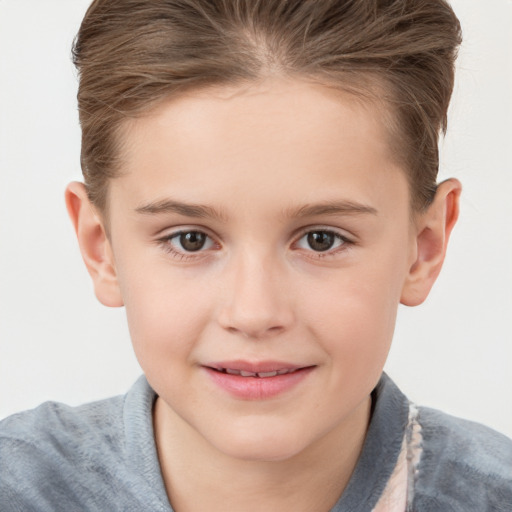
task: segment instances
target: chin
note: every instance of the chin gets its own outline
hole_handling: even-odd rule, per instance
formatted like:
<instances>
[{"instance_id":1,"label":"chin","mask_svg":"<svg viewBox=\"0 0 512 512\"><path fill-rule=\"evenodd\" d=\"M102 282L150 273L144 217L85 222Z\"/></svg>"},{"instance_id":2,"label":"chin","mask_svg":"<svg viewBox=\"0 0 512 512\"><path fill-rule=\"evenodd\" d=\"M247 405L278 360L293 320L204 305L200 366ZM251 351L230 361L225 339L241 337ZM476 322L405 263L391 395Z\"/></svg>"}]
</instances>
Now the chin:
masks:
<instances>
[{"instance_id":1,"label":"chin","mask_svg":"<svg viewBox=\"0 0 512 512\"><path fill-rule=\"evenodd\" d=\"M234 430L230 429L228 431L224 430L221 438L213 439L209 440L217 449L229 457L245 461L275 462L284 461L290 459L304 451L310 444L313 441L309 439L303 439L290 435L290 430L278 429L270 429L268 426L263 429L259 428L247 429L238 428Z\"/></svg>"}]
</instances>

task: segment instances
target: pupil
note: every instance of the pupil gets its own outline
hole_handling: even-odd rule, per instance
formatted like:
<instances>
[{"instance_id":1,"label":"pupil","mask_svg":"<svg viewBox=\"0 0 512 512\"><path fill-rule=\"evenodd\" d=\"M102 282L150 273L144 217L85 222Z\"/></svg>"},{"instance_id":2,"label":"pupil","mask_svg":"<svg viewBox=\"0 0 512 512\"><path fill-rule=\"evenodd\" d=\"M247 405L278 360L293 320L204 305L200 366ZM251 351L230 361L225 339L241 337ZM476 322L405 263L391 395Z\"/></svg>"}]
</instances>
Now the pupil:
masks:
<instances>
[{"instance_id":1,"label":"pupil","mask_svg":"<svg viewBox=\"0 0 512 512\"><path fill-rule=\"evenodd\" d=\"M188 232L180 234L180 243L183 248L187 251L191 251L191 252L200 250L204 246L206 239L206 234L199 232Z\"/></svg>"},{"instance_id":2,"label":"pupil","mask_svg":"<svg viewBox=\"0 0 512 512\"><path fill-rule=\"evenodd\" d=\"M308 233L307 240L309 245L313 250L321 252L328 250L333 247L334 241L334 234L323 231L319 231L317 232L312 232Z\"/></svg>"}]
</instances>

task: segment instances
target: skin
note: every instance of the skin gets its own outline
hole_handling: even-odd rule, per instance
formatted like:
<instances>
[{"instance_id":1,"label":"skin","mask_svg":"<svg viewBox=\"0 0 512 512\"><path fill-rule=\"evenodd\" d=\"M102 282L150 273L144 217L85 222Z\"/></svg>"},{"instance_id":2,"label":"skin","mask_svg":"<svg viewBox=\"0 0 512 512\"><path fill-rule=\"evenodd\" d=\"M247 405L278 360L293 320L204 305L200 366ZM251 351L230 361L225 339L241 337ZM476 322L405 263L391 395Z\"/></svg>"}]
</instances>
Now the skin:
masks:
<instances>
[{"instance_id":1,"label":"skin","mask_svg":"<svg viewBox=\"0 0 512 512\"><path fill-rule=\"evenodd\" d=\"M98 299L107 306L125 306L134 349L145 374L158 395L154 411L155 440L169 498L177 511L218 510L330 510L345 488L361 450L369 420L370 394L381 374L391 344L398 304L417 305L425 299L441 268L448 238L458 214L459 181L449 180L440 185L432 206L422 214L411 212L407 176L392 157L378 107L319 85L297 80L270 79L254 86L201 90L164 103L151 113L124 126L123 175L109 183L109 215L107 220L89 204L82 184L72 182L67 189L67 204ZM213 383L202 366L213 361L234 361L277 360L314 368L293 388L269 399L249 400L234 397ZM187 253L176 233L199 231L209 236L202 250ZM307 233L332 233L333 247L325 251L314 250ZM203 205L203 209L190 209L182 205Z\"/></svg>"}]
</instances>

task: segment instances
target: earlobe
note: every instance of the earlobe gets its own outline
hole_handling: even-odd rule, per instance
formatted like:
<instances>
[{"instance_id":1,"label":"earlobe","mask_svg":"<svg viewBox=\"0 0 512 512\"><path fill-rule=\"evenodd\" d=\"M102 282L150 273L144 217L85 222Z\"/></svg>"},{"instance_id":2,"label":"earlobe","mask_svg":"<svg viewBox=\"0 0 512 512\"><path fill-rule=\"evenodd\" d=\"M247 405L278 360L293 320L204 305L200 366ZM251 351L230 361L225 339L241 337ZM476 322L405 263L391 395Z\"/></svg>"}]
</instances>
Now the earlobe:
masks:
<instances>
[{"instance_id":1,"label":"earlobe","mask_svg":"<svg viewBox=\"0 0 512 512\"><path fill-rule=\"evenodd\" d=\"M124 306L118 282L114 259L109 239L108 239L102 219L89 200L83 183L73 182L67 186L65 194L67 210L75 230L83 260L93 281L96 296L101 303L107 306L114 307Z\"/></svg>"},{"instance_id":2,"label":"earlobe","mask_svg":"<svg viewBox=\"0 0 512 512\"><path fill-rule=\"evenodd\" d=\"M462 188L460 182L455 179L449 179L439 184L434 200L425 213L421 214L417 222L415 242L416 246L415 259L411 265L402 290L401 303L408 306L415 306L421 304L427 297L440 272L445 257L448 241L452 230L457 220L459 212L459 199Z\"/></svg>"}]
</instances>

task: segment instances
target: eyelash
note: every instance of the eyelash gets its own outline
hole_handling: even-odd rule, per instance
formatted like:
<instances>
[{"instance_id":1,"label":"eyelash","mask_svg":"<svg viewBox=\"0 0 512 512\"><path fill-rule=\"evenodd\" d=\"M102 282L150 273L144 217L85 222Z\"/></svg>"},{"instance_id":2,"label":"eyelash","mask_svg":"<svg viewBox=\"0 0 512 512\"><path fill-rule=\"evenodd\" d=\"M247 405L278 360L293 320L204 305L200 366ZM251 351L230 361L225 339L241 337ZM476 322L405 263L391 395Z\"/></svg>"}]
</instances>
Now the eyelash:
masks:
<instances>
[{"instance_id":1,"label":"eyelash","mask_svg":"<svg viewBox=\"0 0 512 512\"><path fill-rule=\"evenodd\" d=\"M308 258L320 259L328 257L333 257L344 251L348 250L351 246L355 245L355 242L337 231L328 228L311 226L303 230L300 235L292 245L295 246L304 238L314 233L320 233L329 235L334 237L339 244L338 247L328 249L324 251L316 251L311 248L309 250L305 249Z\"/></svg>"},{"instance_id":2,"label":"eyelash","mask_svg":"<svg viewBox=\"0 0 512 512\"><path fill-rule=\"evenodd\" d=\"M220 247L207 233L200 229L183 229L165 236L157 240L158 245L162 247L165 251L175 258L181 261L186 261L200 257L205 257L205 251L202 247L196 251L187 251L185 250L181 251L174 248L171 241L185 235L193 233L203 235L215 246Z\"/></svg>"},{"instance_id":3,"label":"eyelash","mask_svg":"<svg viewBox=\"0 0 512 512\"><path fill-rule=\"evenodd\" d=\"M180 261L186 261L203 257L205 252L212 247L205 249L202 247L196 251L176 250L170 242L184 235L194 233L203 235L210 241L211 245L217 249L220 248L220 244L216 243L210 235L200 229L183 229L162 237L157 240L158 245L162 247L164 251ZM341 252L348 250L351 246L356 245L354 241L334 230L320 227L309 227L304 229L291 245L292 248L298 244L302 239L314 233L320 233L329 235L335 238L339 245L335 249L329 248L324 251L316 251L311 248L303 250L308 253L309 258L319 259L336 255Z\"/></svg>"}]
</instances>

